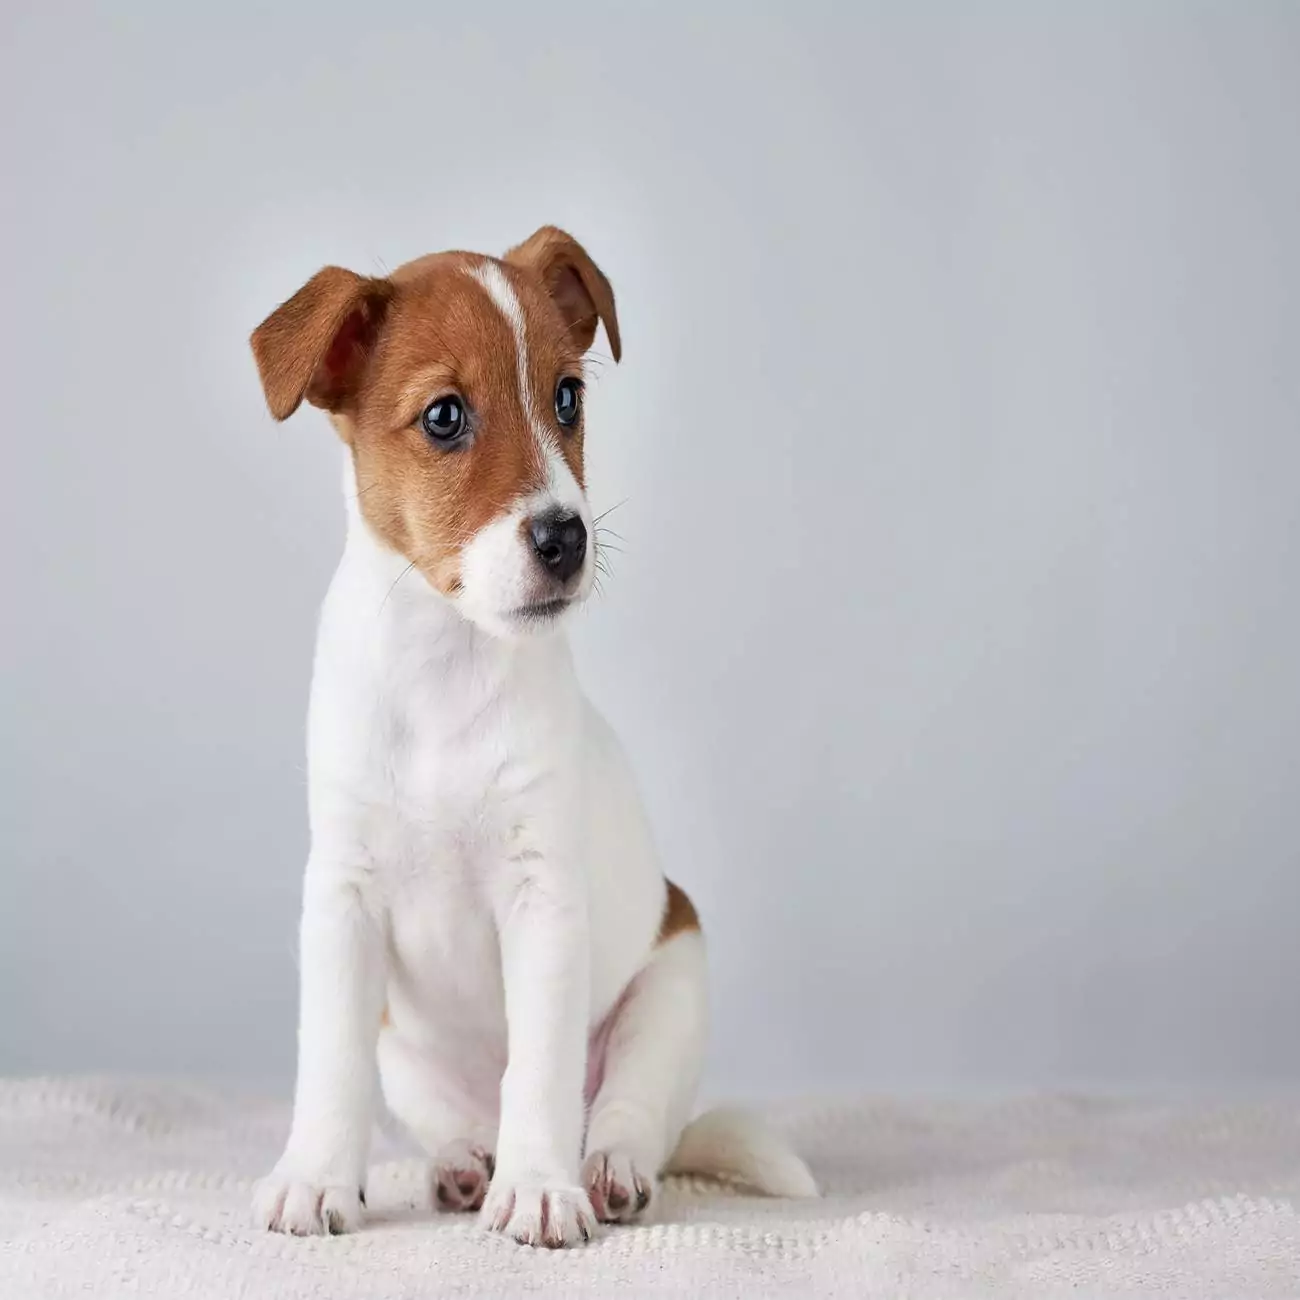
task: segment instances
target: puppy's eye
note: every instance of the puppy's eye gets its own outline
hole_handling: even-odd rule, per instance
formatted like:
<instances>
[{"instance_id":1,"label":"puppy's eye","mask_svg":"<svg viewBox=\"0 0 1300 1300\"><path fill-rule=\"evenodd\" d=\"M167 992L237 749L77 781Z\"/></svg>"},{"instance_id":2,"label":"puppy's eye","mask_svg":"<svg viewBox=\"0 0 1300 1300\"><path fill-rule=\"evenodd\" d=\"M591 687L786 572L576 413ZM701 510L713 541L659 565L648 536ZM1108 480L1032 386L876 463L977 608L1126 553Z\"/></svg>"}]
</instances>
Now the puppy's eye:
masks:
<instances>
[{"instance_id":1,"label":"puppy's eye","mask_svg":"<svg viewBox=\"0 0 1300 1300\"><path fill-rule=\"evenodd\" d=\"M449 395L435 399L424 411L421 417L421 425L426 434L437 442L444 443L455 441L464 431L466 422L464 408L459 398Z\"/></svg>"},{"instance_id":2,"label":"puppy's eye","mask_svg":"<svg viewBox=\"0 0 1300 1300\"><path fill-rule=\"evenodd\" d=\"M557 419L562 426L569 427L575 424L581 412L582 386L581 381L571 378L561 379L557 386L555 396L555 407Z\"/></svg>"}]
</instances>

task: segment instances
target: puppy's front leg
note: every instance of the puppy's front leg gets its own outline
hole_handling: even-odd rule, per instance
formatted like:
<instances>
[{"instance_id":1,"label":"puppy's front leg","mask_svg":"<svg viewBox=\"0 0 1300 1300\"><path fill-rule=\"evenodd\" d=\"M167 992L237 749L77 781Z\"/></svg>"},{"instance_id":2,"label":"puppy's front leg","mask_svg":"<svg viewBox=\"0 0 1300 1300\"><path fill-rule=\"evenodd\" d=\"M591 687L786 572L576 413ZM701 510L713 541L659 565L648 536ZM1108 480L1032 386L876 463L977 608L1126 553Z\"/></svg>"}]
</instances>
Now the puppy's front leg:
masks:
<instances>
[{"instance_id":1,"label":"puppy's front leg","mask_svg":"<svg viewBox=\"0 0 1300 1300\"><path fill-rule=\"evenodd\" d=\"M526 874L504 901L499 921L508 1032L508 1062L501 1086L501 1112L495 1175L480 1215L481 1224L525 1244L561 1247L589 1239L596 1222L587 1192L579 1185L590 980L586 901L580 881L565 880L546 860L529 860Z\"/></svg>"},{"instance_id":2,"label":"puppy's front leg","mask_svg":"<svg viewBox=\"0 0 1300 1300\"><path fill-rule=\"evenodd\" d=\"M284 1153L271 1175L258 1184L254 1199L254 1222L268 1229L299 1235L346 1232L360 1227L365 1169L376 1104L377 1080L375 1054L384 994L382 937L378 919L371 914L356 883L313 865L307 869L300 937L300 1008L297 1082L291 1133Z\"/></svg>"}]
</instances>

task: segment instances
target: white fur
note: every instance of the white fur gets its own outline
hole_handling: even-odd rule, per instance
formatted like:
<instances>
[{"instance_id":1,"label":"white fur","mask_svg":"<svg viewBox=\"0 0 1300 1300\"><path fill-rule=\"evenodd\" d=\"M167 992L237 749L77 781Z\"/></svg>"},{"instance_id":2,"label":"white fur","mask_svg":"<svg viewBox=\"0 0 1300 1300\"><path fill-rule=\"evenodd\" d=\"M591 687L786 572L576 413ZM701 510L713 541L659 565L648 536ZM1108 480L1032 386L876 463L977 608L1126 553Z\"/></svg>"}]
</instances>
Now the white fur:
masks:
<instances>
[{"instance_id":1,"label":"white fur","mask_svg":"<svg viewBox=\"0 0 1300 1300\"><path fill-rule=\"evenodd\" d=\"M807 1167L778 1136L748 1113L730 1108L720 1108L707 1113L686 1126L664 1170L668 1173L695 1174L726 1178L772 1195L793 1198L816 1197L819 1191Z\"/></svg>"},{"instance_id":2,"label":"white fur","mask_svg":"<svg viewBox=\"0 0 1300 1300\"><path fill-rule=\"evenodd\" d=\"M480 1212L483 1223L520 1241L568 1245L591 1234L594 1197L604 1218L629 1217L636 1188L651 1189L689 1117L704 1048L707 1018L703 940L692 931L655 946L666 902L665 884L633 780L615 736L579 690L564 636L520 637L510 611L530 599L531 558L519 522L555 503L580 511L590 530L590 510L574 477L552 447L550 483L482 530L463 552L462 595L450 602L371 535L350 482L347 545L322 611L309 714L309 811L312 841L303 893L299 1059L293 1123L284 1156L255 1192L255 1218L265 1227L293 1233L345 1231L359 1226L369 1138L380 1098L434 1158L433 1184L496 1168ZM515 329L524 406L531 402L521 311L503 275L485 269L479 279ZM592 1038L605 1044L605 1079L586 1114L584 1083ZM765 1170L726 1151L723 1166L740 1175Z\"/></svg>"}]
</instances>

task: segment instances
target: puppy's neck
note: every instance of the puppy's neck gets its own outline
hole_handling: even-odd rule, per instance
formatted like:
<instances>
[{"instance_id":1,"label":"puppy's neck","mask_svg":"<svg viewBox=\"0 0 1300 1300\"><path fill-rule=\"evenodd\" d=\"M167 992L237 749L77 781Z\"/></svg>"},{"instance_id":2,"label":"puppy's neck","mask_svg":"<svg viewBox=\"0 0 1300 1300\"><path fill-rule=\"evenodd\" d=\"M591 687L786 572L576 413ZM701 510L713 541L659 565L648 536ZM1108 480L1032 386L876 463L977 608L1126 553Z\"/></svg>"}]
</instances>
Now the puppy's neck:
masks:
<instances>
[{"instance_id":1,"label":"puppy's neck","mask_svg":"<svg viewBox=\"0 0 1300 1300\"><path fill-rule=\"evenodd\" d=\"M444 678L448 690L458 690L454 679L466 671L480 682L533 666L539 661L568 660L567 639L559 628L544 634L511 639L494 636L465 618L447 598L433 588L412 561L389 548L368 525L357 504L355 482L348 481L344 489L348 530L339 575L347 589L347 618L353 625L348 636L369 644L384 659L418 661Z\"/></svg>"}]
</instances>

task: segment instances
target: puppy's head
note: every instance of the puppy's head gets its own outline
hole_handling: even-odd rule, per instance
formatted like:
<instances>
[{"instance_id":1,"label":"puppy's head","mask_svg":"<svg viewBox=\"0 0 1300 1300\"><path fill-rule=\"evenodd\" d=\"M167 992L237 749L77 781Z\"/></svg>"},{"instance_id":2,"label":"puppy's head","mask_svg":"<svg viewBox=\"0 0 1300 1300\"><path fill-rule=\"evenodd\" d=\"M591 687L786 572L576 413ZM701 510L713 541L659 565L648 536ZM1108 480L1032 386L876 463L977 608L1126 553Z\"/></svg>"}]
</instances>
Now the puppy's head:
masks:
<instances>
[{"instance_id":1,"label":"puppy's head","mask_svg":"<svg viewBox=\"0 0 1300 1300\"><path fill-rule=\"evenodd\" d=\"M326 410L353 455L359 510L374 534L417 567L431 585L478 625L498 635L517 635L552 625L591 589L594 565L591 513L585 496L582 360L602 322L616 361L622 352L610 283L574 239L548 226L499 259L458 252L436 254L408 263L388 278L367 278L333 266L321 271L254 331L251 341L269 407L276 419L286 419L305 400Z\"/></svg>"}]
</instances>

